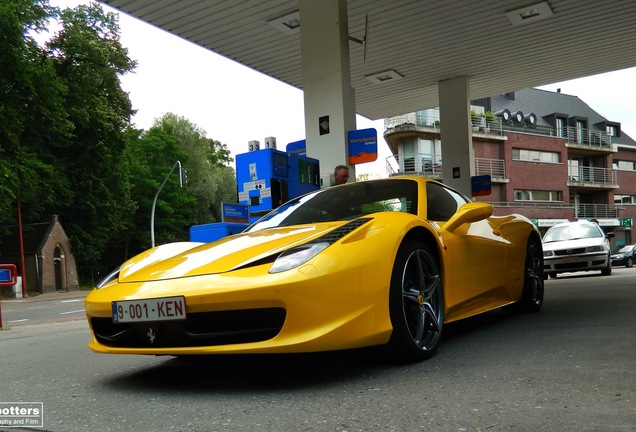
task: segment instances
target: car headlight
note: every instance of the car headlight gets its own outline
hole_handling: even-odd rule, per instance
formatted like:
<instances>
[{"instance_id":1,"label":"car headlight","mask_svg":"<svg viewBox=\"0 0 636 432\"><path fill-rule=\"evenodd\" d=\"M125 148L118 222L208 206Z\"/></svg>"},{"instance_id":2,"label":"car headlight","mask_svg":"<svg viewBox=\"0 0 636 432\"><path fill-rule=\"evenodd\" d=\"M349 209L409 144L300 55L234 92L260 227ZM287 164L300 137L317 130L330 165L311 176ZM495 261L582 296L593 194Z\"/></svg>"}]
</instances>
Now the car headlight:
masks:
<instances>
[{"instance_id":1,"label":"car headlight","mask_svg":"<svg viewBox=\"0 0 636 432\"><path fill-rule=\"evenodd\" d=\"M603 251L603 247L601 246L591 246L587 248L588 252L596 252Z\"/></svg>"},{"instance_id":2,"label":"car headlight","mask_svg":"<svg viewBox=\"0 0 636 432\"><path fill-rule=\"evenodd\" d=\"M268 273L276 273L292 269L301 265L308 261L329 246L329 243L325 242L321 242L319 243L314 243L303 245L287 250L280 255L273 264Z\"/></svg>"},{"instance_id":3,"label":"car headlight","mask_svg":"<svg viewBox=\"0 0 636 432\"><path fill-rule=\"evenodd\" d=\"M554 255L553 252L554 251L544 251L543 254L544 257L549 257Z\"/></svg>"},{"instance_id":4,"label":"car headlight","mask_svg":"<svg viewBox=\"0 0 636 432\"><path fill-rule=\"evenodd\" d=\"M277 273L295 268L305 263L331 245L356 229L372 220L372 218L357 218L307 243L289 249L280 254L271 267L269 273Z\"/></svg>"},{"instance_id":5,"label":"car headlight","mask_svg":"<svg viewBox=\"0 0 636 432\"><path fill-rule=\"evenodd\" d=\"M101 281L96 285L96 289L100 289L101 288L113 280L117 279L118 278L121 267L122 266L118 266L117 268L112 271Z\"/></svg>"}]
</instances>

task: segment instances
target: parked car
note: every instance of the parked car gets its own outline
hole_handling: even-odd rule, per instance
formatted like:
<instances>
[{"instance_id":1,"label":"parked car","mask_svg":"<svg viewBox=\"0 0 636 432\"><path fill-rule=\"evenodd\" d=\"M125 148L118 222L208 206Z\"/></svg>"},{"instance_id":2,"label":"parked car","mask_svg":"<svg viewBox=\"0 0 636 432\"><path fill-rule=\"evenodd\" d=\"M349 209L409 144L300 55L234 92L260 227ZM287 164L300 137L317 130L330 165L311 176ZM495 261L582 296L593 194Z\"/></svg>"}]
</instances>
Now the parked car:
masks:
<instances>
[{"instance_id":1,"label":"parked car","mask_svg":"<svg viewBox=\"0 0 636 432\"><path fill-rule=\"evenodd\" d=\"M611 256L611 262L612 266L624 266L629 268L633 266L634 261L636 257L636 245L631 244L629 245L619 245L615 247L612 251Z\"/></svg>"},{"instance_id":2,"label":"parked car","mask_svg":"<svg viewBox=\"0 0 636 432\"><path fill-rule=\"evenodd\" d=\"M558 273L586 271L600 270L603 275L610 275L612 270L610 256L610 246L608 238L614 234L606 235L596 222L584 221L576 221L556 225L548 229L543 238L544 272L544 277L556 278Z\"/></svg>"},{"instance_id":3,"label":"parked car","mask_svg":"<svg viewBox=\"0 0 636 432\"><path fill-rule=\"evenodd\" d=\"M93 338L88 346L95 352L185 356L194 354L263 353L291 353L345 349L381 345L396 359L416 361L431 357L440 340L444 324L501 307L511 311L537 312L543 304L542 242L538 231L528 218L518 215L492 216L492 205L471 201L453 189L426 178L405 176L345 184L315 191L287 202L253 224L246 231L209 243L184 242L161 245L132 258L107 277L84 301Z\"/></svg>"}]
</instances>

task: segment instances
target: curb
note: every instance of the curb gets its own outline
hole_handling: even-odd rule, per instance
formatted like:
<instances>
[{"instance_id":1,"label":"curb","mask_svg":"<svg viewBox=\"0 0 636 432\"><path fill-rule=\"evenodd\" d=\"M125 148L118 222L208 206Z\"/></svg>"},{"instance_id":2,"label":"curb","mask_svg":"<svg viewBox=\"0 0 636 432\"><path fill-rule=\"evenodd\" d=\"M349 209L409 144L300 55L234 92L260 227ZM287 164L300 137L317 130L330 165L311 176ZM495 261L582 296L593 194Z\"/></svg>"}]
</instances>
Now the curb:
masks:
<instances>
[{"instance_id":1,"label":"curb","mask_svg":"<svg viewBox=\"0 0 636 432\"><path fill-rule=\"evenodd\" d=\"M62 299L83 298L87 296L91 291L82 290L80 291L60 292L50 293L46 293L42 294L32 297L20 298L0 299L1 303L20 302L33 302L53 300L58 299Z\"/></svg>"}]
</instances>

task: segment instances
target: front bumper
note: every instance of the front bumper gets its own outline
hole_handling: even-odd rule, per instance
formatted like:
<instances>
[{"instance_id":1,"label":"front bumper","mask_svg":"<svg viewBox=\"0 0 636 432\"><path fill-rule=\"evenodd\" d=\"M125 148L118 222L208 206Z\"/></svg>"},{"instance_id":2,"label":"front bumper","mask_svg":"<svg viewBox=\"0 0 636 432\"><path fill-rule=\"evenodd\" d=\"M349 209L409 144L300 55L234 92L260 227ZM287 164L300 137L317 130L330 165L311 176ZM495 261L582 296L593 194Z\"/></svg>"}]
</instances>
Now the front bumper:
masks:
<instances>
[{"instance_id":1,"label":"front bumper","mask_svg":"<svg viewBox=\"0 0 636 432\"><path fill-rule=\"evenodd\" d=\"M544 273L552 273L571 272L584 271L601 270L607 268L610 262L608 253L589 253L591 254L572 255L564 256L544 257Z\"/></svg>"},{"instance_id":2,"label":"front bumper","mask_svg":"<svg viewBox=\"0 0 636 432\"><path fill-rule=\"evenodd\" d=\"M231 275L213 275L185 278L168 281L125 283L92 291L85 301L88 322L93 336L89 346L93 351L103 353L174 355L228 353L287 353L336 350L383 344L387 342L392 329L388 313L388 279L374 273L376 284L366 278L370 272L352 271L306 275L316 270L311 266L306 266L286 274L264 275L257 279L250 275L243 278L236 272ZM187 320L177 321L113 324L111 301L166 297L176 295L184 295Z\"/></svg>"}]
</instances>

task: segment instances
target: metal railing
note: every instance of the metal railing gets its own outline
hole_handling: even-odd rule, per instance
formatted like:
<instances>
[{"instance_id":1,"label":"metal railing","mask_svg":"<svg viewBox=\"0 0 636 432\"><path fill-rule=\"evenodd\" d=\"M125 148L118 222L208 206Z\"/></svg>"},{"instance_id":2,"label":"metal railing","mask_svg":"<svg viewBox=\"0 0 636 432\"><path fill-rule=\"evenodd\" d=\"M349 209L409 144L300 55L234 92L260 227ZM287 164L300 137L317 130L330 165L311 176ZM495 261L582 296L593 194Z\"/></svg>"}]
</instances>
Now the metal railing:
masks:
<instances>
[{"instance_id":1,"label":"metal railing","mask_svg":"<svg viewBox=\"0 0 636 432\"><path fill-rule=\"evenodd\" d=\"M506 179L505 168L505 161L499 159L475 158L475 175L490 175L494 179Z\"/></svg>"},{"instance_id":2,"label":"metal railing","mask_svg":"<svg viewBox=\"0 0 636 432\"><path fill-rule=\"evenodd\" d=\"M442 168L441 161L435 159L428 154L413 153L394 155L387 157L386 162L387 172L389 176L410 174L415 175L422 175L433 178L441 178L442 174Z\"/></svg>"},{"instance_id":3,"label":"metal railing","mask_svg":"<svg viewBox=\"0 0 636 432\"><path fill-rule=\"evenodd\" d=\"M440 115L438 109L430 109L414 113L410 113L384 119L385 131L414 130L421 128L425 128L441 130ZM474 132L486 133L503 135L503 128L501 118L497 117L493 118L489 118L478 116L471 116L470 122Z\"/></svg>"},{"instance_id":4,"label":"metal railing","mask_svg":"<svg viewBox=\"0 0 636 432\"><path fill-rule=\"evenodd\" d=\"M593 149L607 151L612 149L612 136L604 131L570 126L561 128L543 127L545 126L529 127L525 125L516 125L512 123L503 123L501 118L497 117L489 119L480 115L471 115L470 122L475 133L485 133L502 135L506 131L518 133L545 135L564 139L567 143L588 146ZM421 128L434 128L441 131L439 109L429 109L421 111L388 118L384 120L385 131L414 130Z\"/></svg>"},{"instance_id":5,"label":"metal railing","mask_svg":"<svg viewBox=\"0 0 636 432\"><path fill-rule=\"evenodd\" d=\"M521 209L558 210L572 210L572 216L578 218L618 218L619 208L612 205L604 204L577 204L557 202L542 202L520 201L512 201L508 202L490 202L494 207L511 209L516 208Z\"/></svg>"},{"instance_id":6,"label":"metal railing","mask_svg":"<svg viewBox=\"0 0 636 432\"><path fill-rule=\"evenodd\" d=\"M603 131L574 127L565 127L551 130L550 135L565 139L567 143L583 145L603 149L612 149L612 136Z\"/></svg>"},{"instance_id":7,"label":"metal railing","mask_svg":"<svg viewBox=\"0 0 636 432\"><path fill-rule=\"evenodd\" d=\"M403 127L415 126L434 127L439 126L439 122L440 118L438 110L428 110L416 113L410 113L384 119L384 124L385 130Z\"/></svg>"},{"instance_id":8,"label":"metal railing","mask_svg":"<svg viewBox=\"0 0 636 432\"><path fill-rule=\"evenodd\" d=\"M568 170L569 175L567 180L571 182L604 185L617 185L617 173L615 169L581 166L570 164Z\"/></svg>"},{"instance_id":9,"label":"metal railing","mask_svg":"<svg viewBox=\"0 0 636 432\"><path fill-rule=\"evenodd\" d=\"M504 131L519 133L526 133L540 135L545 135L563 139L568 144L574 144L594 150L610 151L613 149L612 142L612 136L605 132L600 130L595 130L583 128L571 127L556 128L541 126L534 128L530 128L523 126L516 126L513 124L503 124Z\"/></svg>"},{"instance_id":10,"label":"metal railing","mask_svg":"<svg viewBox=\"0 0 636 432\"><path fill-rule=\"evenodd\" d=\"M432 157L430 154L414 153L401 154L389 156L386 160L387 173L389 176L410 174L419 175L435 178L442 178L442 166L441 159ZM475 175L489 175L494 179L506 179L504 160L483 158L475 158Z\"/></svg>"},{"instance_id":11,"label":"metal railing","mask_svg":"<svg viewBox=\"0 0 636 432\"><path fill-rule=\"evenodd\" d=\"M532 201L531 201L512 201L508 202L490 202L494 207L505 208L513 208L536 209L575 209L575 205L561 202Z\"/></svg>"},{"instance_id":12,"label":"metal railing","mask_svg":"<svg viewBox=\"0 0 636 432\"><path fill-rule=\"evenodd\" d=\"M603 204L576 204L575 207L575 211L576 217L581 218L618 218L618 208L611 205Z\"/></svg>"}]
</instances>

